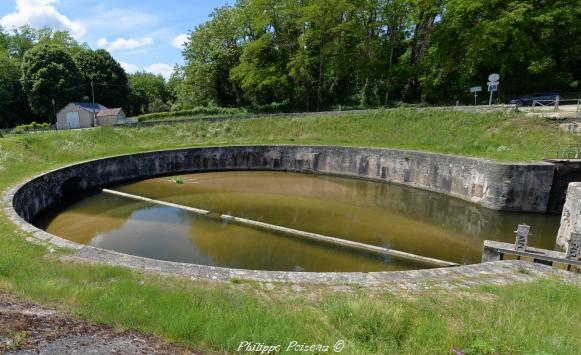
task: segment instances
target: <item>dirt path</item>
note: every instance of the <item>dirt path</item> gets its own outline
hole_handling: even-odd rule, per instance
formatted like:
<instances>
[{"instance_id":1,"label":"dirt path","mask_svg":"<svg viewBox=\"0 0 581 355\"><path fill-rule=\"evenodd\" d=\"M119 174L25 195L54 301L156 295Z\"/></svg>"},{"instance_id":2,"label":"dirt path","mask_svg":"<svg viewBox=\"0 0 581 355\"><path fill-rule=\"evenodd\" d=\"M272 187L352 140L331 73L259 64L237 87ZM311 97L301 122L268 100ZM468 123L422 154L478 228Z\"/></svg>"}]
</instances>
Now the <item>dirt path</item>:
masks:
<instances>
[{"instance_id":1,"label":"dirt path","mask_svg":"<svg viewBox=\"0 0 581 355\"><path fill-rule=\"evenodd\" d=\"M0 292L0 353L7 354L202 354L202 352L170 344L152 335L146 335L131 331L118 331L107 325L90 323L58 312L39 305L17 300L6 294Z\"/></svg>"}]
</instances>

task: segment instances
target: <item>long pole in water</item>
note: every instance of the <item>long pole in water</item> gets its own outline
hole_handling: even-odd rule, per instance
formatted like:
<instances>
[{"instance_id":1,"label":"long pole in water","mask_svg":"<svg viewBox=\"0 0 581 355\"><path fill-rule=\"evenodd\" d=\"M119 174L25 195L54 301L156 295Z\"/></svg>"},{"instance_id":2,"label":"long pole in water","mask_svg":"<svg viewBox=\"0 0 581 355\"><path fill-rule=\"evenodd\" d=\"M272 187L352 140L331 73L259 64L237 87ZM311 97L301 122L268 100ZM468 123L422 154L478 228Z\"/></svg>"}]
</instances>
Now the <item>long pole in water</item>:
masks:
<instances>
[{"instance_id":1,"label":"long pole in water","mask_svg":"<svg viewBox=\"0 0 581 355\"><path fill-rule=\"evenodd\" d=\"M132 199L180 209L212 218L216 218L237 223L239 224L300 237L326 243L345 247L382 255L387 255L406 260L421 263L444 267L458 266L457 263L421 256L392 249L371 245L361 243L298 230L266 223L224 214L218 215L206 210L181 205L168 202L108 189L102 189L103 192Z\"/></svg>"}]
</instances>

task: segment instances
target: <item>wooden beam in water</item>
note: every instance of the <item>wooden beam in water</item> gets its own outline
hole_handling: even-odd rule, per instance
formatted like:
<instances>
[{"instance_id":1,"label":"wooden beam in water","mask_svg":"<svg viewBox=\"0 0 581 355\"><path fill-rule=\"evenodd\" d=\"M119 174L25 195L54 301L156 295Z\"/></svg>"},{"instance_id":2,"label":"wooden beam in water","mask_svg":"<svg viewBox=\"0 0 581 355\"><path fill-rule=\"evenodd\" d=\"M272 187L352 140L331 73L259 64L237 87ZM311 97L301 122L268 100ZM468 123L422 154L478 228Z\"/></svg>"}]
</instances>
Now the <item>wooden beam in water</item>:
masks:
<instances>
[{"instance_id":1,"label":"wooden beam in water","mask_svg":"<svg viewBox=\"0 0 581 355\"><path fill-rule=\"evenodd\" d=\"M218 215L206 210L186 206L126 193L108 189L102 189L103 192L136 200L180 209L208 217L215 218L239 224L276 232L333 245L354 249L375 254L391 256L397 258L419 263L443 267L458 266L459 264L447 261L421 256L396 250L352 241L299 230L234 216L224 214Z\"/></svg>"},{"instance_id":2,"label":"wooden beam in water","mask_svg":"<svg viewBox=\"0 0 581 355\"><path fill-rule=\"evenodd\" d=\"M128 198L165 206L172 207L184 210L198 214L210 216L211 212L206 210L185 206L164 201L158 200L153 199L137 195L125 193L119 191L107 189L102 189L103 192L124 197Z\"/></svg>"}]
</instances>

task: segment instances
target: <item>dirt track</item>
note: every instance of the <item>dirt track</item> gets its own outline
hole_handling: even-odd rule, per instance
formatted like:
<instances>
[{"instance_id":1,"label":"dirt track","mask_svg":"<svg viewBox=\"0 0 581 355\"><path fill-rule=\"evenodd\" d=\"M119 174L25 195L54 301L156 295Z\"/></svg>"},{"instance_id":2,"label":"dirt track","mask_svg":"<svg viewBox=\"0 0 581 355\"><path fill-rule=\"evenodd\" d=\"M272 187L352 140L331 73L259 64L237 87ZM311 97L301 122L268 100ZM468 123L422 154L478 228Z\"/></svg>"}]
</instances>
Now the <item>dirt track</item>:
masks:
<instances>
[{"instance_id":1,"label":"dirt track","mask_svg":"<svg viewBox=\"0 0 581 355\"><path fill-rule=\"evenodd\" d=\"M170 344L152 335L146 335L132 331L118 331L107 325L90 323L58 312L39 305L16 300L12 297L0 292L0 353L7 354L202 354L202 352Z\"/></svg>"}]
</instances>

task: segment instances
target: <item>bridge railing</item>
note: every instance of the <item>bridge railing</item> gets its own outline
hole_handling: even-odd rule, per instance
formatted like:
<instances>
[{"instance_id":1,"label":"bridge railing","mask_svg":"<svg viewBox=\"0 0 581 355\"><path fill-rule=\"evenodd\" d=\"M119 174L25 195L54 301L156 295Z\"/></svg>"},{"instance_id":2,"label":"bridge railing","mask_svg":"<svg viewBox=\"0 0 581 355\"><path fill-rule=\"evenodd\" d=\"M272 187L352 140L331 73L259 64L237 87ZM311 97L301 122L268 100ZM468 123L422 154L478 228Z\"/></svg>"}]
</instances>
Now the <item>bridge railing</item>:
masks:
<instances>
[{"instance_id":1,"label":"bridge railing","mask_svg":"<svg viewBox=\"0 0 581 355\"><path fill-rule=\"evenodd\" d=\"M576 272L577 273L581 272L581 233L571 233L569 241L565 252L536 248L528 246L528 242L530 233L530 226L523 224L519 224L515 232L516 236L515 243L511 244L497 241L485 240L482 253L482 262L499 261L505 259L505 256L510 256L518 260L527 259L535 263L539 263L551 266L557 265L561 265L565 266L567 270Z\"/></svg>"},{"instance_id":2,"label":"bridge railing","mask_svg":"<svg viewBox=\"0 0 581 355\"><path fill-rule=\"evenodd\" d=\"M531 108L531 112L535 112L535 109L538 108L542 111L547 111L542 108L552 108L554 112L560 111L562 106L573 107L573 111L577 113L577 115L581 114L581 99L553 99L551 100L533 100Z\"/></svg>"}]
</instances>

